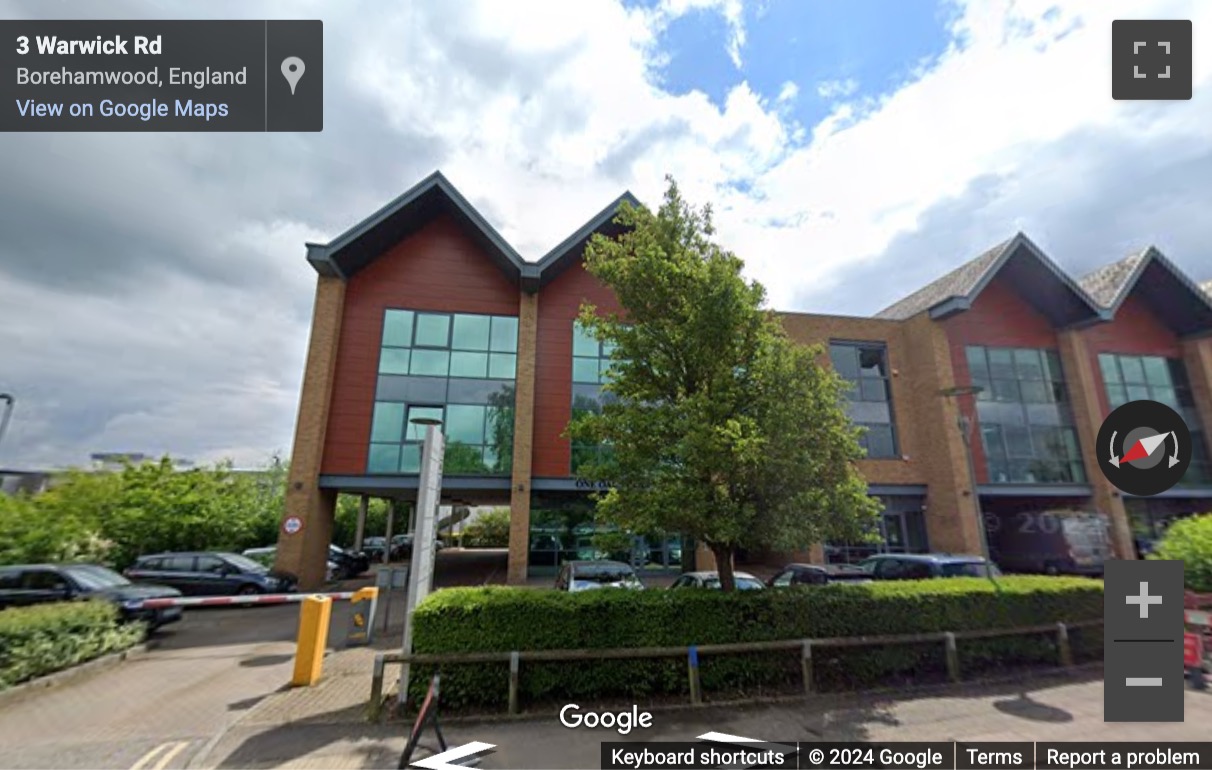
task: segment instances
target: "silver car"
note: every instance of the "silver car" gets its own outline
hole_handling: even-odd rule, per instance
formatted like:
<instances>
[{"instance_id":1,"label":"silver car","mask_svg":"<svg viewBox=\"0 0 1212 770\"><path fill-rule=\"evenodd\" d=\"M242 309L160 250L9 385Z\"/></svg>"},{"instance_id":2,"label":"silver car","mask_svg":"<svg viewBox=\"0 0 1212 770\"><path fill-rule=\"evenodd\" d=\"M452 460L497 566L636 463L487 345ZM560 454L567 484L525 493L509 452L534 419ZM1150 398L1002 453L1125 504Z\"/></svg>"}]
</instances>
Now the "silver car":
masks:
<instances>
[{"instance_id":1,"label":"silver car","mask_svg":"<svg viewBox=\"0 0 1212 770\"><path fill-rule=\"evenodd\" d=\"M555 582L555 589L560 591L575 592L605 588L620 588L636 590L643 590L644 586L631 566L622 562L602 560L567 561L561 568Z\"/></svg>"},{"instance_id":2,"label":"silver car","mask_svg":"<svg viewBox=\"0 0 1212 770\"><path fill-rule=\"evenodd\" d=\"M671 589L690 588L703 588L720 590L721 586L719 574L715 571L700 571L685 573L678 577L670 587ZM737 590L761 590L766 587L762 582L749 573L736 571L734 575L735 586Z\"/></svg>"}]
</instances>

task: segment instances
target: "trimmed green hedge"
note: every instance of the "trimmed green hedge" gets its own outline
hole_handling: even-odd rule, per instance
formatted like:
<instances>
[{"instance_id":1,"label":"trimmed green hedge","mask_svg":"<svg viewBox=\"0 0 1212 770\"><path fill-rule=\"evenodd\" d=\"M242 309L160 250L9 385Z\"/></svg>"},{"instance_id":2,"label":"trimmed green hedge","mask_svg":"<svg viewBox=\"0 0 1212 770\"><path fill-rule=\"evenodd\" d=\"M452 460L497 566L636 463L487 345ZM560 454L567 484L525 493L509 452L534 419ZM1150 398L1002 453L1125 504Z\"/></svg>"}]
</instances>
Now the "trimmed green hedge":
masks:
<instances>
[{"instance_id":1,"label":"trimmed green hedge","mask_svg":"<svg viewBox=\"0 0 1212 770\"><path fill-rule=\"evenodd\" d=\"M120 622L117 610L111 603L100 601L45 604L29 607L10 608L0 612L0 690L27 680L73 666L106 654L126 649L139 642L144 637L145 627L141 624L124 624Z\"/></svg>"},{"instance_id":2,"label":"trimmed green hedge","mask_svg":"<svg viewBox=\"0 0 1212 770\"><path fill-rule=\"evenodd\" d=\"M705 590L596 591L572 593L509 587L456 588L435 592L415 611L414 650L419 653L670 646L793 639L884 635L1005 628L1099 619L1103 612L1102 582L1082 578L1017 576L1001 578L999 592L984 578L900 581L731 593ZM642 698L688 692L686 660L681 659L522 663L519 693L523 701L613 697ZM821 690L896 684L910 677L921 681L945 674L943 644L823 649L814 652L814 680ZM740 695L800 688L799 650L782 653L701 656L700 673L704 692ZM1056 662L1055 634L959 641L960 662L965 675L995 667ZM508 690L508 666L504 664L443 665L443 703L453 707L503 708ZM1075 659L1084 660L1102 655L1102 629L1071 631ZM415 666L410 689L414 695L422 694L434 667Z\"/></svg>"}]
</instances>

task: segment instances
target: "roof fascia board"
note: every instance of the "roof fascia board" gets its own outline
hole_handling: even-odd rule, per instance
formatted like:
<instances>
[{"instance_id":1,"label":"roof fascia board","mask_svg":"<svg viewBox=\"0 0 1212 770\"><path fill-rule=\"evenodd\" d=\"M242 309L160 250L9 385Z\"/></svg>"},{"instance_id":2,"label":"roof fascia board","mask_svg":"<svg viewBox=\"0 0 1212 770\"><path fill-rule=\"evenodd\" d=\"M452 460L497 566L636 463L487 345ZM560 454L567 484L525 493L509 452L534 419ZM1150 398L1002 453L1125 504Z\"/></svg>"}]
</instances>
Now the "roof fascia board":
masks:
<instances>
[{"instance_id":1,"label":"roof fascia board","mask_svg":"<svg viewBox=\"0 0 1212 770\"><path fill-rule=\"evenodd\" d=\"M950 317L970 309L972 302L967 296L959 296L949 298L933 306L929 310L929 315L932 320L942 320Z\"/></svg>"},{"instance_id":2,"label":"roof fascia board","mask_svg":"<svg viewBox=\"0 0 1212 770\"><path fill-rule=\"evenodd\" d=\"M614 220L624 202L636 207L642 207L641 203L630 191L626 191L570 235L554 247L536 263L532 263L537 267L537 279L540 284L545 283L571 251L580 241L589 237Z\"/></svg>"}]
</instances>

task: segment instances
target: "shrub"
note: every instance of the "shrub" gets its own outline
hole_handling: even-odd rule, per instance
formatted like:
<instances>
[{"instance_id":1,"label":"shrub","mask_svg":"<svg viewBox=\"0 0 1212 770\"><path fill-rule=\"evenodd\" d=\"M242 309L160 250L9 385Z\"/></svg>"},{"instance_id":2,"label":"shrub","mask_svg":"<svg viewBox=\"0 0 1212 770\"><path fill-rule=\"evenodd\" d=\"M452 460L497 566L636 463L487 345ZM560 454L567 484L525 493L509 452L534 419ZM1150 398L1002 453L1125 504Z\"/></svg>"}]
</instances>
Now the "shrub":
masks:
<instances>
[{"instance_id":1,"label":"shrub","mask_svg":"<svg viewBox=\"0 0 1212 770\"><path fill-rule=\"evenodd\" d=\"M1184 562L1184 571L1187 587L1196 592L1212 592L1212 513L1178 520L1171 524L1150 558L1168 560L1180 560Z\"/></svg>"},{"instance_id":2,"label":"shrub","mask_svg":"<svg viewBox=\"0 0 1212 770\"><path fill-rule=\"evenodd\" d=\"M9 609L0 612L0 689L90 660L109 653L126 649L135 644L144 636L143 624L124 624L120 622L117 610L112 604L102 601L87 601L49 604Z\"/></svg>"},{"instance_id":3,"label":"shrub","mask_svg":"<svg viewBox=\"0 0 1212 770\"><path fill-rule=\"evenodd\" d=\"M750 592L648 590L639 592L607 590L573 593L502 587L445 589L432 594L415 612L414 650L419 653L680 646L735 642L884 635L1019 627L1102 618L1102 582L1087 579L1019 576L1000 579L1000 592L983 578L885 582ZM688 692L685 659L522 663L519 695L525 700L626 696L632 698ZM933 642L924 645L821 649L814 654L814 679L821 690L891 684L906 676L927 677L945 674L943 645ZM781 653L702 656L701 679L705 693L724 691L746 693L801 685L799 649ZM959 645L962 666L968 674L988 667L1056 661L1055 634L963 641ZM509 681L506 664L443 666L442 701L452 707L502 706ZM1075 658L1102 655L1101 627L1071 632ZM422 693L433 667L415 666L410 689Z\"/></svg>"},{"instance_id":4,"label":"shrub","mask_svg":"<svg viewBox=\"0 0 1212 770\"><path fill-rule=\"evenodd\" d=\"M470 548L497 548L508 547L509 541L510 519L509 509L499 508L481 514L464 528L461 537L460 546Z\"/></svg>"}]
</instances>

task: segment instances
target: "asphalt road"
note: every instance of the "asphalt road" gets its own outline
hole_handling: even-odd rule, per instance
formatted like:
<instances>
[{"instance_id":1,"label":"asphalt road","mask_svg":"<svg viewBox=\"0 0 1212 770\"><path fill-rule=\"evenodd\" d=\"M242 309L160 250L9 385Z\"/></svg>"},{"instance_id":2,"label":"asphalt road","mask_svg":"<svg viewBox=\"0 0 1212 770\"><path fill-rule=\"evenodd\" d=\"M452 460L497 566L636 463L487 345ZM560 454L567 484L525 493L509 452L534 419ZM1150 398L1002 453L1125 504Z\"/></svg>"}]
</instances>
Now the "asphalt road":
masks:
<instances>
[{"instance_id":1,"label":"asphalt road","mask_svg":"<svg viewBox=\"0 0 1212 770\"><path fill-rule=\"evenodd\" d=\"M286 685L291 675L298 614L297 605L273 605L265 607L189 609L183 619L152 637L153 651L121 664L0 705L0 768L116 768L124 770L164 770L184 768L211 740L260 699ZM345 631L347 604L334 605L332 636Z\"/></svg>"}]
</instances>

